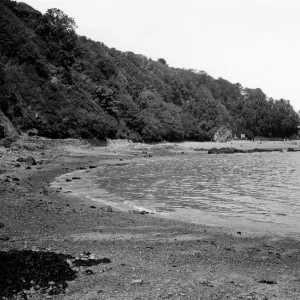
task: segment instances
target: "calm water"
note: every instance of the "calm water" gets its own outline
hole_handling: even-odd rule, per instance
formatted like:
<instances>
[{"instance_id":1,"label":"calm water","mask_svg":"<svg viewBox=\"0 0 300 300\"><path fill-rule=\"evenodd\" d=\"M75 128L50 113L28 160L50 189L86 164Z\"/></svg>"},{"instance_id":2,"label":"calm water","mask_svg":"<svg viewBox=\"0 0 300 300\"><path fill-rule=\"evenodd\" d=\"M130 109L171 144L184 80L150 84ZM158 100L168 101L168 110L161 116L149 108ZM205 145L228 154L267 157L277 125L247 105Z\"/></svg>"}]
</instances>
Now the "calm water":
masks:
<instances>
[{"instance_id":1,"label":"calm water","mask_svg":"<svg viewBox=\"0 0 300 300\"><path fill-rule=\"evenodd\" d=\"M265 153L222 155L209 155L205 154L185 155L160 159L153 159L123 166L104 166L93 172L85 173L80 173L83 180L66 184L64 178L71 175L62 176L61 184L77 193L81 193L95 200L99 200L124 209L129 208L147 209L166 216L191 222L225 226L237 226L249 228L264 229L281 232L300 233L300 153Z\"/></svg>"}]
</instances>

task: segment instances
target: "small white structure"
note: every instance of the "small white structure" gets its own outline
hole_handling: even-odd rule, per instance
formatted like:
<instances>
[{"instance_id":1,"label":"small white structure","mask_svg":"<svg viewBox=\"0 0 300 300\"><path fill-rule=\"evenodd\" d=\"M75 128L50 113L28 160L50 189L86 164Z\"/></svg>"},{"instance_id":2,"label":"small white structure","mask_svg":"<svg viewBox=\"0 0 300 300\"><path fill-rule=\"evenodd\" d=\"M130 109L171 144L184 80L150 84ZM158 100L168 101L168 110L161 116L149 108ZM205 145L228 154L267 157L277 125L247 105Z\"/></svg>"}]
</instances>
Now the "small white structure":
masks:
<instances>
[{"instance_id":1,"label":"small white structure","mask_svg":"<svg viewBox=\"0 0 300 300\"><path fill-rule=\"evenodd\" d=\"M246 135L245 134L241 134L241 139L246 139Z\"/></svg>"}]
</instances>

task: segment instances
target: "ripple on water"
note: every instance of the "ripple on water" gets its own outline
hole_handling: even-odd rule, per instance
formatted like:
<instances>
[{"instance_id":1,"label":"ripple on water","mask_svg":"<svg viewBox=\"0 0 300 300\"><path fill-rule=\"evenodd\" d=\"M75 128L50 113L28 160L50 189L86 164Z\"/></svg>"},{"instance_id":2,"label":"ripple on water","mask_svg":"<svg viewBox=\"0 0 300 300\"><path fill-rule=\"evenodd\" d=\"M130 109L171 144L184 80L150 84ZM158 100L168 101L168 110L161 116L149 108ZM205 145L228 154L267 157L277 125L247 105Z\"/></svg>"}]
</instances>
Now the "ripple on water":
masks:
<instances>
[{"instance_id":1,"label":"ripple on water","mask_svg":"<svg viewBox=\"0 0 300 300\"><path fill-rule=\"evenodd\" d=\"M115 168L104 166L90 173L81 172L82 182L74 184L66 183L63 176L61 182L68 185L75 192L85 194L91 198L100 200L111 205L130 207L142 207L150 210L165 212L171 216L192 222L221 224L232 224L237 220L261 226L277 225L277 230L296 232L300 231L300 153L288 153L262 153L227 155L209 155L201 154L160 159L154 159L148 162L130 164Z\"/></svg>"}]
</instances>

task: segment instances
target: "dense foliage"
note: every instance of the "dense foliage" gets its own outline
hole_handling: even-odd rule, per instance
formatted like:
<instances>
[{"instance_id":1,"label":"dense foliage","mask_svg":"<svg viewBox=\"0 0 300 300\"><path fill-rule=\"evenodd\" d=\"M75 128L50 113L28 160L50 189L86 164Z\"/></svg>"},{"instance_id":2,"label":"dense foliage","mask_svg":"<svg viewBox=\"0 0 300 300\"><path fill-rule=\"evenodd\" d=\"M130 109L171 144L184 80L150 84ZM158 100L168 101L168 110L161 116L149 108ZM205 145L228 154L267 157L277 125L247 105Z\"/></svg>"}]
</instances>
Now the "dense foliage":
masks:
<instances>
[{"instance_id":1,"label":"dense foliage","mask_svg":"<svg viewBox=\"0 0 300 300\"><path fill-rule=\"evenodd\" d=\"M269 137L288 137L297 132L299 117L287 100L281 99L277 101L269 98L259 89L244 88L239 84L233 84L221 78L216 80L204 72L169 67L165 59L161 58L157 61L129 52L122 52L86 38L77 36L75 32L76 25L74 20L57 9L50 9L43 15L26 4L7 0L0 0L0 108L21 131L35 130L40 135L55 138L77 137L84 138L127 138L137 141L154 142L164 140L172 141L189 140L210 140L218 128L225 125L237 134L244 133L250 138L257 135Z\"/></svg>"}]
</instances>

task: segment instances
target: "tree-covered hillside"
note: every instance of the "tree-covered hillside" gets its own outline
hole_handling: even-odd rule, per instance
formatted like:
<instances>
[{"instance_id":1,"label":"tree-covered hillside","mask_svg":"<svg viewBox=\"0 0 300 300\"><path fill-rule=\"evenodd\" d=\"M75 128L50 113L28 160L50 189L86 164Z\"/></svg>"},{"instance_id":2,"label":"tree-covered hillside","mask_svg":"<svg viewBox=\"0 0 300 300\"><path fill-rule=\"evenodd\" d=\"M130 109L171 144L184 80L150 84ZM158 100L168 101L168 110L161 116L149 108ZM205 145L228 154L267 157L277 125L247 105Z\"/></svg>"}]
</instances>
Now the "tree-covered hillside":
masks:
<instances>
[{"instance_id":1,"label":"tree-covered hillside","mask_svg":"<svg viewBox=\"0 0 300 300\"><path fill-rule=\"evenodd\" d=\"M258 135L269 137L288 137L296 133L300 118L287 100L282 99L278 100L268 99L261 89L244 88L238 83L234 84L222 78L216 80L204 72L169 67L164 59L155 61L131 52L122 52L86 38L77 36L75 32L76 26L75 21L57 9L50 9L44 15L24 3L19 3L8 0L0 0L0 108L19 130L26 131L33 130L44 137L59 138L75 137L80 138L126 138L136 141L154 142L164 140L172 141L189 140L210 140L218 128L225 125L237 134L244 133L251 137Z\"/></svg>"}]
</instances>

